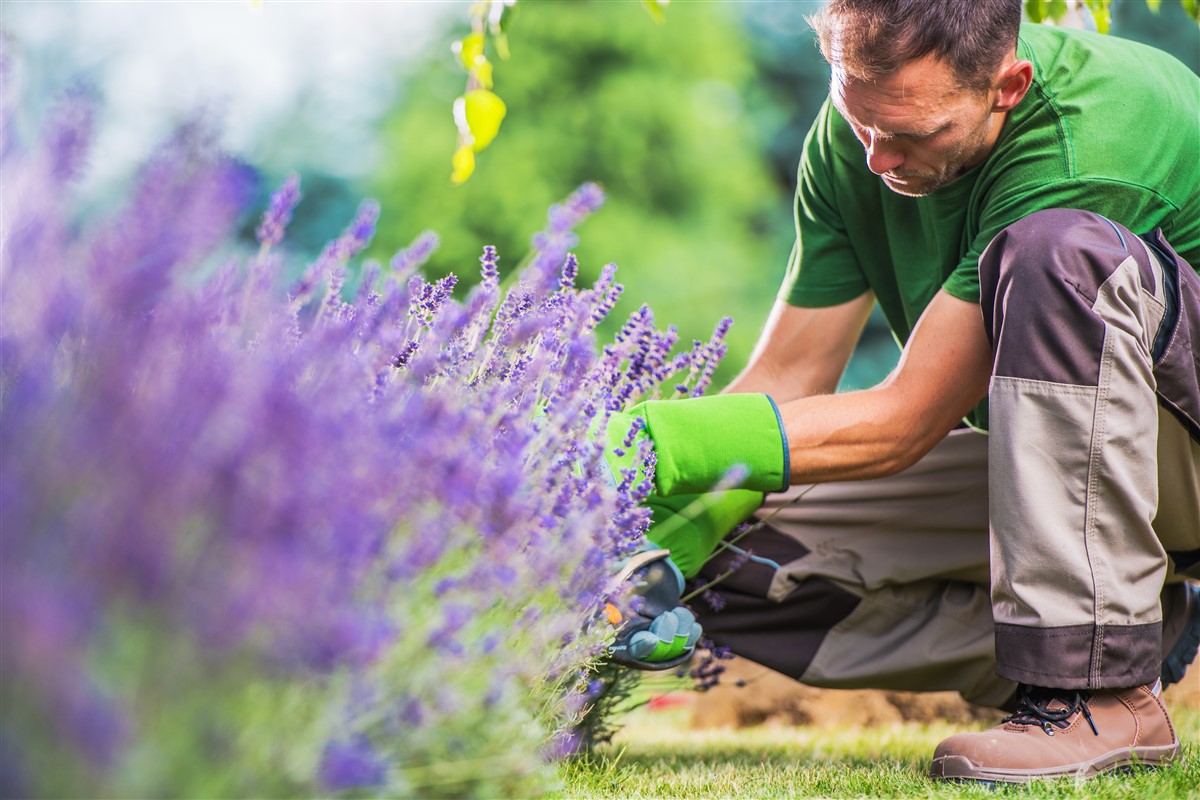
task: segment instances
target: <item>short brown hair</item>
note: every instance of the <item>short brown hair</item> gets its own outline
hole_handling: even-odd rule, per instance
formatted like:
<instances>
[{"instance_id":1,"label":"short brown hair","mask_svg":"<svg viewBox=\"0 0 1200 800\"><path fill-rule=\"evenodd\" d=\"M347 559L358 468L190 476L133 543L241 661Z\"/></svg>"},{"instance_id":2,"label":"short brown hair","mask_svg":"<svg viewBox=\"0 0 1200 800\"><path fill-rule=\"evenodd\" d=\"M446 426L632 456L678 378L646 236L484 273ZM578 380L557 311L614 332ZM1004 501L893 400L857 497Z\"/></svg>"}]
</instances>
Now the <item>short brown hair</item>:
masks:
<instances>
[{"instance_id":1,"label":"short brown hair","mask_svg":"<svg viewBox=\"0 0 1200 800\"><path fill-rule=\"evenodd\" d=\"M861 80L874 80L891 74L905 64L931 54L951 66L960 87L980 91L988 89L994 73L1006 55L1015 51L1021 16L1021 0L831 0L821 11L808 19L817 34L823 55L830 64L844 70L850 77Z\"/></svg>"}]
</instances>

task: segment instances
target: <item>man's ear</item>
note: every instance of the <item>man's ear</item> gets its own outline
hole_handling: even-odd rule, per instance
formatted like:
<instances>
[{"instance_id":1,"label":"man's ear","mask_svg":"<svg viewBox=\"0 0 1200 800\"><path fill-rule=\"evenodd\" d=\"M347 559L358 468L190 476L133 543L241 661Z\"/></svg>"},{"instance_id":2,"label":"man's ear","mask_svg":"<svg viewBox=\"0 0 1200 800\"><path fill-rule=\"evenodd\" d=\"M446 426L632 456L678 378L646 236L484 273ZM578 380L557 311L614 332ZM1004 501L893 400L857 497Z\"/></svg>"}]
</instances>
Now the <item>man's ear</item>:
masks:
<instances>
[{"instance_id":1,"label":"man's ear","mask_svg":"<svg viewBox=\"0 0 1200 800\"><path fill-rule=\"evenodd\" d=\"M1019 104L1032 84L1033 67L1030 61L1024 60L1016 60L1006 64L999 72L993 85L997 93L993 103L992 112L1007 112Z\"/></svg>"}]
</instances>

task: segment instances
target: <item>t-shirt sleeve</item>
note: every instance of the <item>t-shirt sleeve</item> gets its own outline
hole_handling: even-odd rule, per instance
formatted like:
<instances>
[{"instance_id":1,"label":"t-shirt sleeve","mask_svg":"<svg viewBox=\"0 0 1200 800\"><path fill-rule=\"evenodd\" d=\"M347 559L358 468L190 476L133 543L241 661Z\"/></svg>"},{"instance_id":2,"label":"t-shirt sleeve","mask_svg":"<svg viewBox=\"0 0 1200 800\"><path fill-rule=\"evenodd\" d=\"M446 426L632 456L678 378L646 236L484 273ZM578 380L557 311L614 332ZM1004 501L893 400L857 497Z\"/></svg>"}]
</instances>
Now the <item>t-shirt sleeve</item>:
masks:
<instances>
[{"instance_id":1,"label":"t-shirt sleeve","mask_svg":"<svg viewBox=\"0 0 1200 800\"><path fill-rule=\"evenodd\" d=\"M999 186L993 190L994 197L988 198L981 216L979 233L972 239L970 248L941 287L954 297L974 303L979 301L978 259L992 240L1004 228L1037 211L1055 208L1068 208L1090 211L1130 227L1140 234L1161 225L1167 217L1178 210L1173 204L1149 187L1135 185L1122 181L1099 178L1071 178L1009 187ZM1141 224L1129 224L1134 220L1142 220ZM1148 227L1144 220L1151 220Z\"/></svg>"},{"instance_id":2,"label":"t-shirt sleeve","mask_svg":"<svg viewBox=\"0 0 1200 800\"><path fill-rule=\"evenodd\" d=\"M824 307L846 302L866 292L869 287L853 248L838 206L835 175L837 169L834 130L837 114L827 99L806 138L799 169L795 211L796 239L778 297L795 306Z\"/></svg>"}]
</instances>

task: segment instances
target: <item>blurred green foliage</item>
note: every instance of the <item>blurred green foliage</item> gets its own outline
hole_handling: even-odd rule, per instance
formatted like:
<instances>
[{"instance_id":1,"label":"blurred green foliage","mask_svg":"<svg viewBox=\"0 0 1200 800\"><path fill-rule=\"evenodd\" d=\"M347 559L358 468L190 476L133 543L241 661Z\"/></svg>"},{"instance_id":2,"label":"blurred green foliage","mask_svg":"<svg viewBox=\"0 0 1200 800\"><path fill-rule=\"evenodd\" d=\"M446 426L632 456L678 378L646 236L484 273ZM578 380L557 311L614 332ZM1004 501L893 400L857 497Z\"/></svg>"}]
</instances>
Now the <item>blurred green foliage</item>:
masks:
<instances>
[{"instance_id":1,"label":"blurred green foliage","mask_svg":"<svg viewBox=\"0 0 1200 800\"><path fill-rule=\"evenodd\" d=\"M431 275L453 271L468 282L477 279L480 246L494 243L501 255L502 277L527 253L530 235L545 225L545 208L590 179L602 184L609 198L606 207L581 227L581 280L592 280L607 261L615 261L627 292L615 317L622 317L642 303L650 304L661 323L678 323L683 339L706 338L722 315L735 316L724 377L744 364L779 285L792 237L789 191L774 180L750 108L759 78L734 4L671 4L666 25L658 25L636 4L597 2L523 3L509 33L512 60L496 64L495 82L512 112L468 183L451 187L448 164L455 131L448 104L461 90L462 74L449 51L432 61L408 83L409 91L384 127L389 159L371 190L385 209L374 254L384 260L427 227L441 234L442 246L427 266Z\"/></svg>"},{"instance_id":2,"label":"blurred green foliage","mask_svg":"<svg viewBox=\"0 0 1200 800\"><path fill-rule=\"evenodd\" d=\"M1200 23L1200 0L1103 0L1075 0L1075 5L1082 5L1090 14L1098 32L1126 36L1119 28L1121 15L1127 21L1131 15L1145 17L1144 12L1159 16L1167 8L1167 17L1178 13L1176 24L1189 20ZM1061 22L1073 9L1069 0L1024 0L1024 10L1027 18L1035 22ZM1176 55L1191 66L1197 56L1195 50L1185 56L1166 44L1154 33L1161 32L1165 38L1176 43L1184 41L1182 37L1174 36L1161 24L1152 21L1146 28L1153 35L1150 43ZM1127 37L1140 40L1137 36Z\"/></svg>"},{"instance_id":3,"label":"blurred green foliage","mask_svg":"<svg viewBox=\"0 0 1200 800\"><path fill-rule=\"evenodd\" d=\"M1148 44L1171 54L1200 75L1200 27L1195 23L1200 22L1200 0L1114 0L1111 11L1112 17L1111 34Z\"/></svg>"}]
</instances>

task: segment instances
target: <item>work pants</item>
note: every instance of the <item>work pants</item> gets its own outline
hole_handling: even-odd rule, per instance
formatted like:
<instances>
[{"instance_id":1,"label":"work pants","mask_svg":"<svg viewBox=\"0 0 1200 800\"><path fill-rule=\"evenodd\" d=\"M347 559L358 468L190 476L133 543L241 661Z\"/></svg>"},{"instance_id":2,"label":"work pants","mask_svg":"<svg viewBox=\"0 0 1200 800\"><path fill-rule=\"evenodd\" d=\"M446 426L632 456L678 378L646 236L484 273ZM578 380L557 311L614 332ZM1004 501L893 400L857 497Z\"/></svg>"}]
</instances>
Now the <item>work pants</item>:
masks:
<instances>
[{"instance_id":1,"label":"work pants","mask_svg":"<svg viewBox=\"0 0 1200 800\"><path fill-rule=\"evenodd\" d=\"M756 516L762 525L718 552L700 574L707 580L725 574L736 561L749 560L714 587L720 611L696 604L707 633L735 652L814 686L957 691L976 704L1001 705L1021 683L1062 688L1118 688L1152 682L1159 674L1162 648L1160 592L1165 584L1200 572L1200 277L1158 237L1139 237L1086 211L1054 210L1032 215L1002 232L980 259L982 306L996 361L989 392L990 434L956 429L910 469L884 479L799 486L768 498Z\"/></svg>"}]
</instances>

